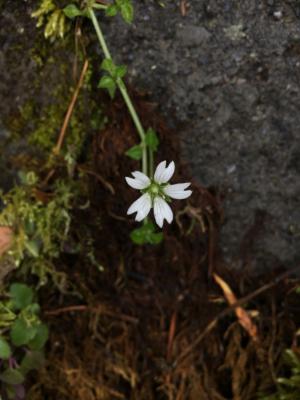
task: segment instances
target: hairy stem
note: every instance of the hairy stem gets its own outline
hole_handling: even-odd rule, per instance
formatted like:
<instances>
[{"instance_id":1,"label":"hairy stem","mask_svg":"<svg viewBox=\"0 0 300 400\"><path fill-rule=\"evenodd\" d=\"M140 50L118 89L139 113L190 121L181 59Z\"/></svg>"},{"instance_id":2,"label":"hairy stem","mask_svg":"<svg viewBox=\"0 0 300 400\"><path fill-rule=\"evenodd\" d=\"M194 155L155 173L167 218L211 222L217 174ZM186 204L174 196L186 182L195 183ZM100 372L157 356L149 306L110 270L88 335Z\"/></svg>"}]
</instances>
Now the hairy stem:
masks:
<instances>
[{"instance_id":1,"label":"hairy stem","mask_svg":"<svg viewBox=\"0 0 300 400\"><path fill-rule=\"evenodd\" d=\"M148 174L147 155L147 150L145 144L145 132L143 127L131 100L124 83L121 79L117 79L116 83L122 95L139 135L143 145L142 166L142 171L146 174ZM100 25L92 8L88 8L88 11L94 26L99 42L104 54L106 59L112 59L111 55L107 46L105 39L101 30Z\"/></svg>"}]
</instances>

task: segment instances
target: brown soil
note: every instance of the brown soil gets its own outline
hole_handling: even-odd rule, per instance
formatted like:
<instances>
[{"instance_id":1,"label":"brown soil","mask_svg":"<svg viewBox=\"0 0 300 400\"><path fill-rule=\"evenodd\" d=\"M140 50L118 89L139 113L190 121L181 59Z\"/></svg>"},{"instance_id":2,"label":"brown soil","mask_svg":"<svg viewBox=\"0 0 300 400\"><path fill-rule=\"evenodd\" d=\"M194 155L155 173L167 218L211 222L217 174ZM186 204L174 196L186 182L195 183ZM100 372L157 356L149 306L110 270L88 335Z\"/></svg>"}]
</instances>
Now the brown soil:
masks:
<instances>
[{"instance_id":1,"label":"brown soil","mask_svg":"<svg viewBox=\"0 0 300 400\"><path fill-rule=\"evenodd\" d=\"M290 292L293 282L285 276L281 276L279 286L274 279L283 271L272 272L273 276L251 277L247 267L252 242L256 235L256 227L246 234L241 255L242 269L238 272L231 271L223 262L218 250L218 231L223 218L220 198L214 193L193 183L193 195L189 200L174 203L177 219L172 225L164 228L164 241L158 246L136 246L130 241L129 233L136 225L126 214L126 210L137 194L126 185L124 177L137 167L137 163L129 161L123 153L136 142L135 131L121 100L117 100L107 111L111 122L95 139L92 145L92 163L83 167L90 170L89 187L90 207L75 213L73 236L85 241L88 250L90 237L94 240L96 259L105 269L101 272L87 260L86 255L78 256L66 254L62 257L60 268L66 272L74 288L81 294L81 298L59 294L44 295L44 313L51 331L46 368L39 373L29 392L29 399L60 400L119 400L184 400L256 399L258 391L273 388L281 351L292 344L296 321L291 308L293 296ZM175 160L177 168L174 181L190 181L186 166L180 163L180 150L176 134L168 130L156 113L155 107L143 96L134 96L145 126L151 126L158 131L162 143L158 159ZM233 308L229 309L221 291L212 279L215 272L227 283L238 298L242 299L263 285L267 285L263 291L242 304L247 310L258 330L252 339L236 318Z\"/></svg>"}]
</instances>

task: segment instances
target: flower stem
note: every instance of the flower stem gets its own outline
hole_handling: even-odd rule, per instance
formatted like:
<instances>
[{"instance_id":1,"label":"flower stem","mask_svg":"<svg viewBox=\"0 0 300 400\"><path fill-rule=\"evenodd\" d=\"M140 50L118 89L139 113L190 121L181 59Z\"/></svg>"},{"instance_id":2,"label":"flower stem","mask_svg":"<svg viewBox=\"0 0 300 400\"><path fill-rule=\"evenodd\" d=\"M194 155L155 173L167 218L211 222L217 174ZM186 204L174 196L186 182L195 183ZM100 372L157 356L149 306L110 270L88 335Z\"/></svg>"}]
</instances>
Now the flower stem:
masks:
<instances>
[{"instance_id":1,"label":"flower stem","mask_svg":"<svg viewBox=\"0 0 300 400\"><path fill-rule=\"evenodd\" d=\"M145 132L143 127L131 100L125 85L121 79L117 79L116 83L122 95L127 107L130 114L137 130L141 140L143 148L142 161L142 169L145 174L148 174L147 155L147 150L145 144ZM104 54L106 59L112 59L111 55L107 46L105 39L101 30L100 25L92 8L88 7L88 11L94 26L99 42Z\"/></svg>"}]
</instances>

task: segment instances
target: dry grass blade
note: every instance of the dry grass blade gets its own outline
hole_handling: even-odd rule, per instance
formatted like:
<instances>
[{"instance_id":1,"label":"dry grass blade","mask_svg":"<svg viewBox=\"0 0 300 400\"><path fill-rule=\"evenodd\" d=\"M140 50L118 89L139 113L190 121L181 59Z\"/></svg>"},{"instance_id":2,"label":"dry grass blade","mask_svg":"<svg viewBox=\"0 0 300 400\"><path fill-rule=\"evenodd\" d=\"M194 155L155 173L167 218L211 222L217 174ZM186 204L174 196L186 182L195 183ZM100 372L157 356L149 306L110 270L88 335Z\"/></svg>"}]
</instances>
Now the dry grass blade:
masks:
<instances>
[{"instance_id":1,"label":"dry grass blade","mask_svg":"<svg viewBox=\"0 0 300 400\"><path fill-rule=\"evenodd\" d=\"M235 312L241 326L247 331L250 336L254 341L258 341L258 334L256 325L254 324L249 315L245 309L239 306L235 307ZM218 275L214 273L213 276L216 282L221 288L223 292L224 296L229 304L229 305L233 305L237 303L237 299L235 295L227 283Z\"/></svg>"},{"instance_id":2,"label":"dry grass blade","mask_svg":"<svg viewBox=\"0 0 300 400\"><path fill-rule=\"evenodd\" d=\"M54 153L57 154L59 153L63 143L66 132L67 127L68 127L71 116L78 97L81 88L83 84L85 75L87 71L89 65L88 60L85 60L81 73L78 83L73 94L72 99L69 105L64 121L58 138L57 143L54 149Z\"/></svg>"}]
</instances>

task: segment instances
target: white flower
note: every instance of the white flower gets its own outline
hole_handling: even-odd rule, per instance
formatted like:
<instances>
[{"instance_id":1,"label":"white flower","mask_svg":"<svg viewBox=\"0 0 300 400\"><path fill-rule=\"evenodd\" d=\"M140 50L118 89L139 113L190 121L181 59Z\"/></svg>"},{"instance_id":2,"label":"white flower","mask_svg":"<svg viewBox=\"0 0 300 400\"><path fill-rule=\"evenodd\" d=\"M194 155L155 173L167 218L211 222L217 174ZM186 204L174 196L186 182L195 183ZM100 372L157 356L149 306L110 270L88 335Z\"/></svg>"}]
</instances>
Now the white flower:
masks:
<instances>
[{"instance_id":1,"label":"white flower","mask_svg":"<svg viewBox=\"0 0 300 400\"><path fill-rule=\"evenodd\" d=\"M170 198L177 199L184 199L190 196L192 192L191 190L186 190L191 183L181 183L172 185L168 183L175 171L175 165L173 161L166 167L166 161L162 161L156 168L153 179L151 179L143 173L138 171L132 172L133 177L125 177L126 181L132 188L140 190L143 194L129 207L127 214L136 213L135 221L140 221L147 217L147 216L153 206L155 221L161 229L165 218L168 223L171 223L173 219L173 213L167 201L170 201Z\"/></svg>"}]
</instances>

